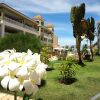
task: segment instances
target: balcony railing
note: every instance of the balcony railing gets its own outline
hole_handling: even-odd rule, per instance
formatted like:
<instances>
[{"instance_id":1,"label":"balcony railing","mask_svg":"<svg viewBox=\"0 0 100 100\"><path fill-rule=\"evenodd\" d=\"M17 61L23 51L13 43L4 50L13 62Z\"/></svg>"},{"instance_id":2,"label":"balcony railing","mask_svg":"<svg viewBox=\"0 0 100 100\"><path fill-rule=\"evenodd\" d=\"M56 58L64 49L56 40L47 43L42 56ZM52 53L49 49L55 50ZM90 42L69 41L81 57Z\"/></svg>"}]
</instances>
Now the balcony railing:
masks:
<instances>
[{"instance_id":1,"label":"balcony railing","mask_svg":"<svg viewBox=\"0 0 100 100\"><path fill-rule=\"evenodd\" d=\"M7 17L4 17L4 20L15 25L17 25L23 28L33 31L37 32L37 30L29 26L19 22L14 20Z\"/></svg>"},{"instance_id":2,"label":"balcony railing","mask_svg":"<svg viewBox=\"0 0 100 100\"><path fill-rule=\"evenodd\" d=\"M44 37L48 39L52 39L52 38L51 34L48 34L44 32L41 32L41 35L42 33Z\"/></svg>"}]
</instances>

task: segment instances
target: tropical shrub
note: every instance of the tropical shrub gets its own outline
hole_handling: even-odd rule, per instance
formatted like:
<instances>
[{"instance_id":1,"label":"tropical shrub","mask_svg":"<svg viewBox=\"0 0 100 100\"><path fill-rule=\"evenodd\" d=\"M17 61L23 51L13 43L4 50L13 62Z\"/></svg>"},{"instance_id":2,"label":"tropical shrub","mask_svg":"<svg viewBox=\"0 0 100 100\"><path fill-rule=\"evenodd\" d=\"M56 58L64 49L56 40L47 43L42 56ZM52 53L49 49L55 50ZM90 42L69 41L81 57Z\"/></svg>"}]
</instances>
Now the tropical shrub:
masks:
<instances>
[{"instance_id":1,"label":"tropical shrub","mask_svg":"<svg viewBox=\"0 0 100 100\"><path fill-rule=\"evenodd\" d=\"M41 55L41 61L46 64L49 62L49 54L48 56L49 51L49 47L47 46L43 47L42 48L42 49L40 53Z\"/></svg>"},{"instance_id":2,"label":"tropical shrub","mask_svg":"<svg viewBox=\"0 0 100 100\"><path fill-rule=\"evenodd\" d=\"M67 61L62 63L62 65L61 63L59 70L60 68L60 73L62 77L62 79L64 82L73 78L75 77L73 76L75 76L78 69L78 66L75 59L72 57L67 57Z\"/></svg>"},{"instance_id":3,"label":"tropical shrub","mask_svg":"<svg viewBox=\"0 0 100 100\"><path fill-rule=\"evenodd\" d=\"M26 52L29 48L35 53L36 52L40 53L42 46L42 44L39 38L31 34L26 33L26 34L21 33L18 33L14 34L8 34L3 37L4 38L0 37L0 51L3 51L7 49L11 49L15 48L17 52L18 50L19 52L22 51Z\"/></svg>"},{"instance_id":4,"label":"tropical shrub","mask_svg":"<svg viewBox=\"0 0 100 100\"><path fill-rule=\"evenodd\" d=\"M98 48L94 48L93 50L93 54L96 55L98 55Z\"/></svg>"}]
</instances>

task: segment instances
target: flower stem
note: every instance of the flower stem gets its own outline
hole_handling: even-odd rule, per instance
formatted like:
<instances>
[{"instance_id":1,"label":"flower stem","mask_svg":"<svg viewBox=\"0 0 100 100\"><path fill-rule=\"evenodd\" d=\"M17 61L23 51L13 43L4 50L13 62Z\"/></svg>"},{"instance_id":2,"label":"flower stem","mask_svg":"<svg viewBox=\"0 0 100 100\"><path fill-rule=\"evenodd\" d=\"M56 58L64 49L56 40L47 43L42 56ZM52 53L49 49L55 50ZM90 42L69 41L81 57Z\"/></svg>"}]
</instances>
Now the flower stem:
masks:
<instances>
[{"instance_id":1,"label":"flower stem","mask_svg":"<svg viewBox=\"0 0 100 100\"><path fill-rule=\"evenodd\" d=\"M17 100L17 92L15 92L14 96L14 100Z\"/></svg>"}]
</instances>

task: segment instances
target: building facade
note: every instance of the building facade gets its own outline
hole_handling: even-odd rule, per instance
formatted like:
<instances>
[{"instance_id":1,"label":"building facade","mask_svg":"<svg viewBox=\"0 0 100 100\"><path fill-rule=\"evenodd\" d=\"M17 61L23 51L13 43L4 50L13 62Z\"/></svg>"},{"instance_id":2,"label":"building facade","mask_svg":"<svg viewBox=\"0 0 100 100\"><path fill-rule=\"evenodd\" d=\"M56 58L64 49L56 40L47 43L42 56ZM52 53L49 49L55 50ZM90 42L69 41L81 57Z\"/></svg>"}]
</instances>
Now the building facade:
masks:
<instances>
[{"instance_id":1,"label":"building facade","mask_svg":"<svg viewBox=\"0 0 100 100\"><path fill-rule=\"evenodd\" d=\"M29 33L40 37L44 44L48 45L52 45L53 47L53 43L54 27L51 25L49 25L45 26L44 24L44 20L40 15L36 16L32 19L26 16L18 11L3 3L0 3L0 35L3 37L5 34L10 33L14 33L23 32L25 35L25 33Z\"/></svg>"},{"instance_id":2,"label":"building facade","mask_svg":"<svg viewBox=\"0 0 100 100\"><path fill-rule=\"evenodd\" d=\"M60 47L59 46L58 43L58 38L55 34L53 37L53 49L56 48Z\"/></svg>"}]
</instances>

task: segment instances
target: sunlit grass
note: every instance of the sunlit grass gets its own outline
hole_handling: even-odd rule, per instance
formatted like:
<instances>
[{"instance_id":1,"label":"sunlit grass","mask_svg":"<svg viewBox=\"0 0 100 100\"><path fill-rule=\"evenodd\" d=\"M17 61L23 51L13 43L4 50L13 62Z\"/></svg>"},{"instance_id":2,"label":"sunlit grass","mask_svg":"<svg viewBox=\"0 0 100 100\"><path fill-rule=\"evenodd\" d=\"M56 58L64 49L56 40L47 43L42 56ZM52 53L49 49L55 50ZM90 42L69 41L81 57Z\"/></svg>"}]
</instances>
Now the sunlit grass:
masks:
<instances>
[{"instance_id":1,"label":"sunlit grass","mask_svg":"<svg viewBox=\"0 0 100 100\"><path fill-rule=\"evenodd\" d=\"M53 67L54 65L55 70L54 70L47 72L46 83L46 85L40 89L38 93L36 94L35 99L36 100L90 100L92 96L93 96L100 92L100 57L95 57L95 58L94 62L88 62L86 61L84 62L86 66L82 67L80 67L78 72L76 76L77 80L76 82L70 85L67 85L59 83L60 71L59 73L58 67L59 63L63 62L61 61L59 61L53 62Z\"/></svg>"}]
</instances>

